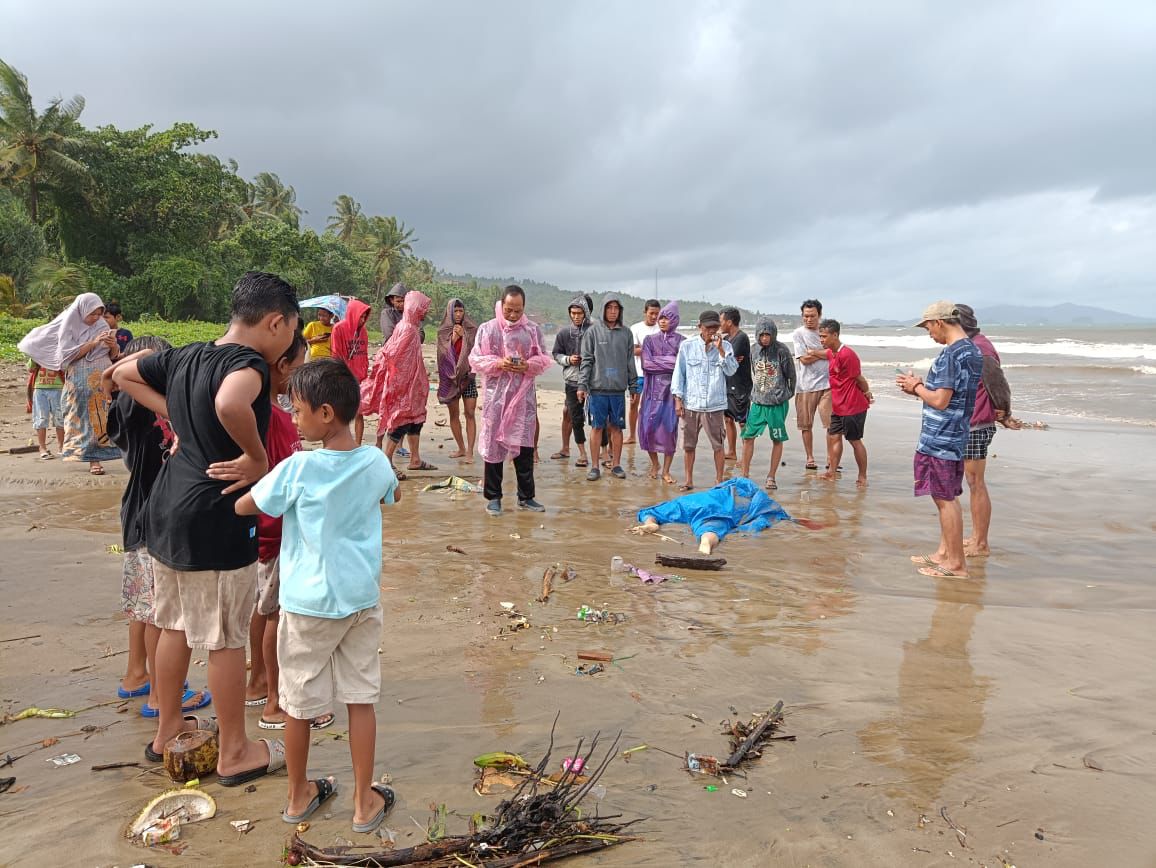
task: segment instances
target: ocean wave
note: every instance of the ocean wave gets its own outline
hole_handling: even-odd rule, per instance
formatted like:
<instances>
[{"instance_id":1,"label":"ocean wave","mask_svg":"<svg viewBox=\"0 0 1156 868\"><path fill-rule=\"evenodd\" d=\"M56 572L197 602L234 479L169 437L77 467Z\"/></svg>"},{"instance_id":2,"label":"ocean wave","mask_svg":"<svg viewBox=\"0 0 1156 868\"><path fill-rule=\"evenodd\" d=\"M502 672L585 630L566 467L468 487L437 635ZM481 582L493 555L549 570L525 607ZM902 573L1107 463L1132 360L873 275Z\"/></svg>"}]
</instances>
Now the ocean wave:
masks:
<instances>
[{"instance_id":1,"label":"ocean wave","mask_svg":"<svg viewBox=\"0 0 1156 868\"><path fill-rule=\"evenodd\" d=\"M995 348L1003 355L1051 355L1103 359L1133 359L1156 360L1156 344L1140 343L1110 343L1088 342L1070 339L1059 339L1044 342L1000 341ZM895 347L924 350L935 350L939 347L927 335L858 335L848 334L843 337L844 342L853 347Z\"/></svg>"}]
</instances>

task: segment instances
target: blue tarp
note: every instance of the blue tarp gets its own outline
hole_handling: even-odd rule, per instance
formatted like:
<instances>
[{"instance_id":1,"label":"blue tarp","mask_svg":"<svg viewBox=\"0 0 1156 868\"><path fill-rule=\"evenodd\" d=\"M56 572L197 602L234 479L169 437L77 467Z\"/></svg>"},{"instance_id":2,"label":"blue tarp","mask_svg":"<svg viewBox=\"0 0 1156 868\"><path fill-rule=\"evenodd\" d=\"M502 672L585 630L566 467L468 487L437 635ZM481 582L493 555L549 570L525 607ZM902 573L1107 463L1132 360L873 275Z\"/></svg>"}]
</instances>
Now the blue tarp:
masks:
<instances>
[{"instance_id":1,"label":"blue tarp","mask_svg":"<svg viewBox=\"0 0 1156 868\"><path fill-rule=\"evenodd\" d=\"M299 306L303 308L323 308L329 311L339 320L343 319L345 315L348 303L347 299L339 295L332 294L313 297L309 299L299 301Z\"/></svg>"},{"instance_id":2,"label":"blue tarp","mask_svg":"<svg viewBox=\"0 0 1156 868\"><path fill-rule=\"evenodd\" d=\"M791 520L791 516L755 483L748 478L732 478L708 490L693 493L638 511L638 521L643 522L651 516L661 524L680 523L689 524L697 540L707 531L717 534L720 540L732 531L757 532L784 520Z\"/></svg>"}]
</instances>

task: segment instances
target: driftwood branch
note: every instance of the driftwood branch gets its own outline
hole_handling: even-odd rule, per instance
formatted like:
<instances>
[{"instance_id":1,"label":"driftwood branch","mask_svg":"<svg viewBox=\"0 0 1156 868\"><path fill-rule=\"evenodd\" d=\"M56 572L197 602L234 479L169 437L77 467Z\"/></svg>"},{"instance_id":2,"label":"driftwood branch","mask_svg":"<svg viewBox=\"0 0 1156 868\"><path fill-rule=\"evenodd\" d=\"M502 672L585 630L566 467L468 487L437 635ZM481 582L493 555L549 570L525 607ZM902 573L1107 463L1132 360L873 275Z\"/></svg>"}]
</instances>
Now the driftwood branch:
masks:
<instances>
[{"instance_id":1,"label":"driftwood branch","mask_svg":"<svg viewBox=\"0 0 1156 868\"><path fill-rule=\"evenodd\" d=\"M721 570L727 563L726 558L716 557L700 557L671 555L656 553L655 562L663 566L696 570Z\"/></svg>"},{"instance_id":2,"label":"driftwood branch","mask_svg":"<svg viewBox=\"0 0 1156 868\"><path fill-rule=\"evenodd\" d=\"M769 735L768 731L782 720L782 711L784 703L780 700L732 753L723 764L725 768L734 769L738 767L755 747Z\"/></svg>"}]
</instances>

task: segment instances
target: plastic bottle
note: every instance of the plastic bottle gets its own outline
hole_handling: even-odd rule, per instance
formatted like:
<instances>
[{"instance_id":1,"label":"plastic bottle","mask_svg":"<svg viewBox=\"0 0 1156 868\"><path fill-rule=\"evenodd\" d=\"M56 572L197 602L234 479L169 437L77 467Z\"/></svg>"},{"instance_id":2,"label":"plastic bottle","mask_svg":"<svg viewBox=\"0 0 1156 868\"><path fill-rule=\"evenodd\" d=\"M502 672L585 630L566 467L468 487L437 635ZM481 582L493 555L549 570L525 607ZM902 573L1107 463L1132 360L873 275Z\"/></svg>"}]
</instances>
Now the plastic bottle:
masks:
<instances>
[{"instance_id":1,"label":"plastic bottle","mask_svg":"<svg viewBox=\"0 0 1156 868\"><path fill-rule=\"evenodd\" d=\"M610 567L612 573L622 573L626 571L626 567L624 559L621 557L616 555L611 558Z\"/></svg>"}]
</instances>

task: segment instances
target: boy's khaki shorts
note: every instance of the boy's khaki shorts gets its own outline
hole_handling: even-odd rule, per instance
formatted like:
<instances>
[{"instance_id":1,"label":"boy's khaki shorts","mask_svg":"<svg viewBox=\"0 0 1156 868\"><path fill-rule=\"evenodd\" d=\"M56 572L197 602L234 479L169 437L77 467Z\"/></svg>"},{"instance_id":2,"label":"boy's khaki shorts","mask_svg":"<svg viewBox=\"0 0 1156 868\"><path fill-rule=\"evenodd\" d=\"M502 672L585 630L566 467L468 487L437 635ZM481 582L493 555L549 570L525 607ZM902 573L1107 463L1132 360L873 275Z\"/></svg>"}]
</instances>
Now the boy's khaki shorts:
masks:
<instances>
[{"instance_id":1,"label":"boy's khaki shorts","mask_svg":"<svg viewBox=\"0 0 1156 868\"><path fill-rule=\"evenodd\" d=\"M380 603L342 619L321 618L281 611L277 636L277 651L280 668L279 697L281 707L294 719L309 719L327 713L335 703L352 704L375 704L380 697L381 673L378 652L382 637L383 614Z\"/></svg>"},{"instance_id":2,"label":"boy's khaki shorts","mask_svg":"<svg viewBox=\"0 0 1156 868\"><path fill-rule=\"evenodd\" d=\"M279 565L279 556L267 561L258 561L257 568L257 597L256 610L258 615L267 616L277 614L279 607L279 590L280 586Z\"/></svg>"},{"instance_id":3,"label":"boy's khaki shorts","mask_svg":"<svg viewBox=\"0 0 1156 868\"><path fill-rule=\"evenodd\" d=\"M153 563L156 614L155 621L158 628L184 631L188 648L208 651L243 648L248 644L249 625L256 598L256 563L231 571L176 571L154 558Z\"/></svg>"},{"instance_id":4,"label":"boy's khaki shorts","mask_svg":"<svg viewBox=\"0 0 1156 868\"><path fill-rule=\"evenodd\" d=\"M809 431L813 429L814 419L817 411L824 430L830 427L832 408L831 393L829 389L807 392L798 392L795 397L796 416L797 426L800 431Z\"/></svg>"}]
</instances>

